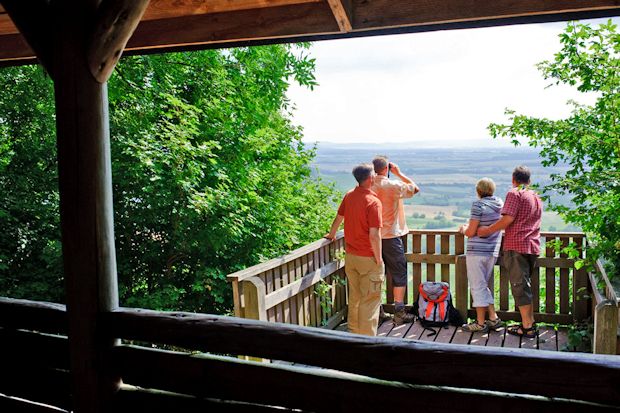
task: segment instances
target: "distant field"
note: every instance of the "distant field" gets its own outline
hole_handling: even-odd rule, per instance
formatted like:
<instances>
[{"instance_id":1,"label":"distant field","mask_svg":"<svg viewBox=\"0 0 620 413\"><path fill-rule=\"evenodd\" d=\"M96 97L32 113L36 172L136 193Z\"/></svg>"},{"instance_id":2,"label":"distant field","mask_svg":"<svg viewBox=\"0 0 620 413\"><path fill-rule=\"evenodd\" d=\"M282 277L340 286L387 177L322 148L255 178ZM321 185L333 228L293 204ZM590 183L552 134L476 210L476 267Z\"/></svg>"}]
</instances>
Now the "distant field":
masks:
<instances>
[{"instance_id":1,"label":"distant field","mask_svg":"<svg viewBox=\"0 0 620 413\"><path fill-rule=\"evenodd\" d=\"M362 162L369 162L377 153L386 154L400 166L401 170L420 186L421 192L409 200L405 200L408 225L412 228L425 229L454 229L468 221L471 204L476 198L475 184L481 177L491 177L497 185L496 194L503 198L511 185L511 172L515 166L522 164L531 167L533 183L542 184L548 182L552 173L562 173L567 169L561 166L551 167L542 167L537 151L527 148L430 148L402 147L319 144L313 167L324 180L333 182L338 190L344 193L356 184L350 172L354 166ZM543 214L542 229L546 231L572 231L577 229L568 225L555 213L549 211ZM564 202L556 197L555 202Z\"/></svg>"},{"instance_id":2,"label":"distant field","mask_svg":"<svg viewBox=\"0 0 620 413\"><path fill-rule=\"evenodd\" d=\"M416 205L409 205L405 207L407 219L407 223L410 229L456 229L461 225L469 221L469 217L460 217L452 215L457 209L453 206ZM541 227L542 231L580 231L577 227L565 223L561 217L556 213L552 211L544 211L543 214ZM434 218L440 213L444 213L445 220L439 220ZM414 218L413 213L422 214L426 217L423 218Z\"/></svg>"},{"instance_id":3,"label":"distant field","mask_svg":"<svg viewBox=\"0 0 620 413\"><path fill-rule=\"evenodd\" d=\"M407 217L411 216L415 213L420 214L424 214L427 218L432 218L438 214L442 212L447 219L453 219L453 213L457 210L456 206L446 206L424 205L405 205L405 212Z\"/></svg>"}]
</instances>

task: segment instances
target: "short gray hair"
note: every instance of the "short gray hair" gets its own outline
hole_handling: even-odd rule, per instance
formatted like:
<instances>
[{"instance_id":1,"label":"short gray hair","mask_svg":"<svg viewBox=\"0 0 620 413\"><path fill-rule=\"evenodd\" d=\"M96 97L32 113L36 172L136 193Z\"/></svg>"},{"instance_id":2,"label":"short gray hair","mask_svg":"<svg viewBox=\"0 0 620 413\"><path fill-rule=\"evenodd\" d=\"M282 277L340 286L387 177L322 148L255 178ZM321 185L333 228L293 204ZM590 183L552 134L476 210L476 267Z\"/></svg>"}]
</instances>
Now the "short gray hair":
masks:
<instances>
[{"instance_id":1,"label":"short gray hair","mask_svg":"<svg viewBox=\"0 0 620 413\"><path fill-rule=\"evenodd\" d=\"M528 184L530 183L531 171L527 166L521 165L515 168L512 175L513 179L519 184Z\"/></svg>"},{"instance_id":2,"label":"short gray hair","mask_svg":"<svg viewBox=\"0 0 620 413\"><path fill-rule=\"evenodd\" d=\"M378 173L383 170L388 166L389 162L387 156L379 155L377 155L372 161L372 163L374 167L374 172Z\"/></svg>"},{"instance_id":3,"label":"short gray hair","mask_svg":"<svg viewBox=\"0 0 620 413\"><path fill-rule=\"evenodd\" d=\"M365 181L372 175L373 167L371 164L366 163L356 166L352 171L352 173L359 185Z\"/></svg>"}]
</instances>

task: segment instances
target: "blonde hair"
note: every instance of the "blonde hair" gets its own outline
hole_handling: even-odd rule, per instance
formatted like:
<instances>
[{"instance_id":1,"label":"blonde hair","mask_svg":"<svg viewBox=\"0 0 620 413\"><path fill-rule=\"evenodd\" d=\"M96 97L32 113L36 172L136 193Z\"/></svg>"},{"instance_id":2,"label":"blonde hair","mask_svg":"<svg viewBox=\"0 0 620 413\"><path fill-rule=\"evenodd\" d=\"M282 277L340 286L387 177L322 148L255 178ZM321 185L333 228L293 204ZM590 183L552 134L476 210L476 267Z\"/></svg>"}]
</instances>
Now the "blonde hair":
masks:
<instances>
[{"instance_id":1,"label":"blonde hair","mask_svg":"<svg viewBox=\"0 0 620 413\"><path fill-rule=\"evenodd\" d=\"M487 196L491 196L495 193L496 186L493 180L486 177L479 180L476 185L476 190L479 197L482 198Z\"/></svg>"}]
</instances>

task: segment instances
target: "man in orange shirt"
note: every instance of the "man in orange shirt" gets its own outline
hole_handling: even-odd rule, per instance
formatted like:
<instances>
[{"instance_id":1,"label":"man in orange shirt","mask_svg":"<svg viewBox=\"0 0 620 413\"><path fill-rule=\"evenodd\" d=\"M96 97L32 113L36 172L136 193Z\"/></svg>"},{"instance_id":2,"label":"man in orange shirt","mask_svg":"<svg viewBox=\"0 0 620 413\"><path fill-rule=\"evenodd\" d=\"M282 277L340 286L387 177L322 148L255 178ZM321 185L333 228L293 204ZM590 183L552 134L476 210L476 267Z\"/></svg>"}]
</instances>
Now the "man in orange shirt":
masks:
<instances>
[{"instance_id":1,"label":"man in orange shirt","mask_svg":"<svg viewBox=\"0 0 620 413\"><path fill-rule=\"evenodd\" d=\"M344 196L330 230L324 237L333 240L340 225L344 220L345 244L345 269L349 292L348 315L348 332L374 336L377 332L382 285L384 280L384 267L382 258L381 245L382 210L381 204L375 193L370 189L374 176L373 166L369 164L361 164L353 169L353 174L359 185Z\"/></svg>"},{"instance_id":2,"label":"man in orange shirt","mask_svg":"<svg viewBox=\"0 0 620 413\"><path fill-rule=\"evenodd\" d=\"M385 156L378 156L373 159L374 170L377 175L371 188L377 195L382 204L382 217L384 226L382 232L382 252L386 270L392 280L394 301L394 324L398 325L414 321L414 315L406 312L404 304L404 298L407 282L407 265L403 243L401 237L408 234L409 230L406 223L403 199L410 198L420 190L412 180L402 173L396 164L389 162ZM388 177L390 171L401 180L393 180Z\"/></svg>"}]
</instances>

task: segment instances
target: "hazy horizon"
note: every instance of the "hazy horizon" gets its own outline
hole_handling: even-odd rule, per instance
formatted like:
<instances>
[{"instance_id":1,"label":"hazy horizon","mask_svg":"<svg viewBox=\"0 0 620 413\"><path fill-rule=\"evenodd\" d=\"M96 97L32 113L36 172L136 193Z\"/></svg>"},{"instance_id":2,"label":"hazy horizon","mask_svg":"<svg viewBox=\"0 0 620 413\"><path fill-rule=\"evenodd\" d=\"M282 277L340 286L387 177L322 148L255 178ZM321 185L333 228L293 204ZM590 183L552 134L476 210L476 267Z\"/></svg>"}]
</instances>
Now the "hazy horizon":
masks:
<instances>
[{"instance_id":1,"label":"hazy horizon","mask_svg":"<svg viewBox=\"0 0 620 413\"><path fill-rule=\"evenodd\" d=\"M572 107L566 103L571 100L592 105L595 95L577 92L576 88L563 85L549 87L552 81L545 80L535 65L545 60L552 60L561 47L559 37L568 23L546 23L370 37L312 42L310 49L299 52L316 59L315 77L318 84L313 90L292 83L287 93L292 109L293 123L303 128L303 141L310 142L357 143L413 142L422 145L461 147L476 145L510 146L509 142L495 141L489 135L487 128L490 123L507 123L505 109L510 108L520 114L551 119L567 118ZM608 19L583 21L597 25ZM612 21L620 24L620 18L616 17Z\"/></svg>"}]
</instances>

